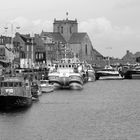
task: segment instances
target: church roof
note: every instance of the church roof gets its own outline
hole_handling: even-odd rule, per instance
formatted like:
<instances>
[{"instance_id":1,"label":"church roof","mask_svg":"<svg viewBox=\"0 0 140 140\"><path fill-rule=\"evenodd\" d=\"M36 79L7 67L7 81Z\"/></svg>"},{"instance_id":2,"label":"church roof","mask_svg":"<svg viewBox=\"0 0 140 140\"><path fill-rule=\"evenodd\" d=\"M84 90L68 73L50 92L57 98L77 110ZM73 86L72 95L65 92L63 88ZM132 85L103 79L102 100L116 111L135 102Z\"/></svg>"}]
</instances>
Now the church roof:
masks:
<instances>
[{"instance_id":1,"label":"church roof","mask_svg":"<svg viewBox=\"0 0 140 140\"><path fill-rule=\"evenodd\" d=\"M103 57L103 55L97 51L97 50L93 48L93 51L95 55L99 57Z\"/></svg>"},{"instance_id":2,"label":"church roof","mask_svg":"<svg viewBox=\"0 0 140 140\"><path fill-rule=\"evenodd\" d=\"M88 33L73 33L70 38L69 41L70 44L78 44L82 42L84 38L87 34Z\"/></svg>"},{"instance_id":3,"label":"church roof","mask_svg":"<svg viewBox=\"0 0 140 140\"><path fill-rule=\"evenodd\" d=\"M47 36L51 38L53 38L54 41L58 41L63 43L67 43L66 42L62 35L58 32L43 32L42 31L41 36Z\"/></svg>"}]
</instances>

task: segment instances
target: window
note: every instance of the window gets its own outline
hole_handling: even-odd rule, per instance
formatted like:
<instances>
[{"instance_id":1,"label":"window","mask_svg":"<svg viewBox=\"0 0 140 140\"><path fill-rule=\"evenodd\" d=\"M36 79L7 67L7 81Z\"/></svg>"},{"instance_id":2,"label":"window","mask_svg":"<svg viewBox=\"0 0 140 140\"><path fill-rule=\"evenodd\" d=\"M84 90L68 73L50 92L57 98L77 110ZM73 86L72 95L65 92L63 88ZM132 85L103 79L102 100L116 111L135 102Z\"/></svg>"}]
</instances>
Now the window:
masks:
<instances>
[{"instance_id":1,"label":"window","mask_svg":"<svg viewBox=\"0 0 140 140\"><path fill-rule=\"evenodd\" d=\"M13 83L11 82L7 83L9 84L9 87L13 87Z\"/></svg>"},{"instance_id":2,"label":"window","mask_svg":"<svg viewBox=\"0 0 140 140\"><path fill-rule=\"evenodd\" d=\"M85 54L87 55L88 54L87 47L87 43L85 46Z\"/></svg>"},{"instance_id":3,"label":"window","mask_svg":"<svg viewBox=\"0 0 140 140\"><path fill-rule=\"evenodd\" d=\"M6 87L8 87L8 83L6 82L4 82L3 86Z\"/></svg>"},{"instance_id":4,"label":"window","mask_svg":"<svg viewBox=\"0 0 140 140\"><path fill-rule=\"evenodd\" d=\"M39 55L40 54L36 53L36 59L39 59Z\"/></svg>"},{"instance_id":5,"label":"window","mask_svg":"<svg viewBox=\"0 0 140 140\"><path fill-rule=\"evenodd\" d=\"M63 35L63 27L61 27L61 32Z\"/></svg>"}]
</instances>

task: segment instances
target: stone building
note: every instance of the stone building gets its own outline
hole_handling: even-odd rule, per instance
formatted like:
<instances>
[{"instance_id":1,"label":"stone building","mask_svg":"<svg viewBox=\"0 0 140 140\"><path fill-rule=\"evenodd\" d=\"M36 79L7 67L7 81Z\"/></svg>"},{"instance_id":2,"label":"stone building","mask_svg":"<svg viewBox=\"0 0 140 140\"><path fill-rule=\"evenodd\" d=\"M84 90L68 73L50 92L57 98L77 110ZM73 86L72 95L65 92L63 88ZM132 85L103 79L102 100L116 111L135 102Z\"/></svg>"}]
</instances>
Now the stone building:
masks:
<instances>
[{"instance_id":1,"label":"stone building","mask_svg":"<svg viewBox=\"0 0 140 140\"><path fill-rule=\"evenodd\" d=\"M75 55L82 61L87 61L92 63L92 62L97 59L101 59L104 57L94 49L90 39L87 33L82 32L78 32L78 24L76 19L74 20L69 20L68 18L63 20L58 20L54 19L53 28L53 32L46 32L42 31L41 36L42 40L43 38L44 45L45 43L47 48L48 46L48 54L47 52L48 59L54 60L54 58L60 58L64 57L64 49L68 50L67 51L67 57L72 57ZM52 56L53 55L55 56Z\"/></svg>"},{"instance_id":2,"label":"stone building","mask_svg":"<svg viewBox=\"0 0 140 140\"><path fill-rule=\"evenodd\" d=\"M62 35L58 32L43 32L42 30L41 37L42 38L46 51L46 60L51 61L60 59L62 54L62 46L65 46L63 45L67 43L66 42Z\"/></svg>"},{"instance_id":3,"label":"stone building","mask_svg":"<svg viewBox=\"0 0 140 140\"><path fill-rule=\"evenodd\" d=\"M135 54L134 54L128 50L127 50L125 55L122 57L122 61L125 63L135 63L136 62L136 58Z\"/></svg>"}]
</instances>

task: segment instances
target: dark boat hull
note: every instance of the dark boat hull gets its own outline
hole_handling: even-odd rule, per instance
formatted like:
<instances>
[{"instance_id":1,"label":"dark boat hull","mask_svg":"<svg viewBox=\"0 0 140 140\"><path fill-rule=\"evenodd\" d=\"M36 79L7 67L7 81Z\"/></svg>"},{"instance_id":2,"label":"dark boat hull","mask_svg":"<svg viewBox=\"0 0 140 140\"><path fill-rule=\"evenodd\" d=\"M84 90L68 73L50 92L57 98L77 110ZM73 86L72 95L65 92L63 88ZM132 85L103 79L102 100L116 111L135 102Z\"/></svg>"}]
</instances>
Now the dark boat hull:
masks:
<instances>
[{"instance_id":1,"label":"dark boat hull","mask_svg":"<svg viewBox=\"0 0 140 140\"><path fill-rule=\"evenodd\" d=\"M0 109L12 109L25 107L29 107L32 103L32 98L25 97L15 96L0 96Z\"/></svg>"},{"instance_id":2,"label":"dark boat hull","mask_svg":"<svg viewBox=\"0 0 140 140\"><path fill-rule=\"evenodd\" d=\"M128 70L124 75L125 79L140 79L140 70L136 71L138 70Z\"/></svg>"}]
</instances>

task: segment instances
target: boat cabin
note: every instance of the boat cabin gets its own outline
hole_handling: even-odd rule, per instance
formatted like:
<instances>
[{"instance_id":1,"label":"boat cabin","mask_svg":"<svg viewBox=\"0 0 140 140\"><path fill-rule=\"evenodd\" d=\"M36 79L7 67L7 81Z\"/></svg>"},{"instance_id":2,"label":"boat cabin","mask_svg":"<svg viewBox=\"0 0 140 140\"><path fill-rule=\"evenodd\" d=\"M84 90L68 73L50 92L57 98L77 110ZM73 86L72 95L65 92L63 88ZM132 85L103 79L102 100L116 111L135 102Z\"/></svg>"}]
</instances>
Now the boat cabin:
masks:
<instances>
[{"instance_id":1,"label":"boat cabin","mask_svg":"<svg viewBox=\"0 0 140 140\"><path fill-rule=\"evenodd\" d=\"M16 96L14 95L19 96L30 96L30 92L31 88L30 89L30 84L29 80L24 80L23 78L13 77L8 77L6 78L2 81L0 82L1 94L2 95L12 95Z\"/></svg>"}]
</instances>

